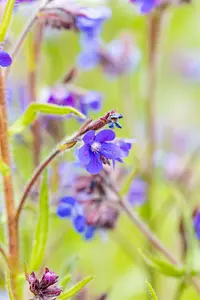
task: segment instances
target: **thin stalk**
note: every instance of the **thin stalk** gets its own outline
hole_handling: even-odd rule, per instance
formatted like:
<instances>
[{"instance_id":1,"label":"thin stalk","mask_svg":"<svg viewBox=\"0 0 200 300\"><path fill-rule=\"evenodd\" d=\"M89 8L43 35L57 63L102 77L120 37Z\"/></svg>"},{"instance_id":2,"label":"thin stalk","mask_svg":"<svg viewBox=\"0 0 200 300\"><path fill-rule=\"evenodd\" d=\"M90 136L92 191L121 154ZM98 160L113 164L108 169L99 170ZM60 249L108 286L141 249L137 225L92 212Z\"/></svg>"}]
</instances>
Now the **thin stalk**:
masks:
<instances>
[{"instance_id":1,"label":"thin stalk","mask_svg":"<svg viewBox=\"0 0 200 300\"><path fill-rule=\"evenodd\" d=\"M1 247L0 248L0 252L2 256L7 264L9 263L8 260L7 254L6 254L4 249Z\"/></svg>"},{"instance_id":2,"label":"thin stalk","mask_svg":"<svg viewBox=\"0 0 200 300\"><path fill-rule=\"evenodd\" d=\"M37 97L37 72L40 54L40 51L43 33L43 25L39 23L35 25L35 29L33 34L29 33L28 46L28 81L29 101L30 103L35 102ZM33 140L33 156L34 166L36 167L38 166L40 161L41 145L41 138L40 123L38 119L32 124L31 128Z\"/></svg>"},{"instance_id":3,"label":"thin stalk","mask_svg":"<svg viewBox=\"0 0 200 300\"><path fill-rule=\"evenodd\" d=\"M8 234L9 242L8 240L9 250L9 255L8 260L10 269L12 289L16 299L17 299L17 292L16 277L19 271L19 253L18 236L18 232L16 224L15 215L14 192L13 188L12 175L10 171L10 174L6 176L3 176L3 185L5 202L7 218L8 226ZM9 146L8 129L7 108L6 104L5 91L5 85L4 78L0 72L0 114L1 112L0 119L0 147L2 160L6 163L11 171L11 163Z\"/></svg>"}]
</instances>

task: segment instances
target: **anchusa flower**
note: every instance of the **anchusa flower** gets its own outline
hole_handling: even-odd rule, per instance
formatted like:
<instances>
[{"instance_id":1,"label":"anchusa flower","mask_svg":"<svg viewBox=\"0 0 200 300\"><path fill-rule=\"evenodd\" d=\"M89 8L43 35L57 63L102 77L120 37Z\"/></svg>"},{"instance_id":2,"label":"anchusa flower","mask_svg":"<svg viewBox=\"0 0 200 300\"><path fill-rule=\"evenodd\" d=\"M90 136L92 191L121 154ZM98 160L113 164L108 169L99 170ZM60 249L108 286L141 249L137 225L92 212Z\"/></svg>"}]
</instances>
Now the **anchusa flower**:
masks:
<instances>
[{"instance_id":1,"label":"anchusa flower","mask_svg":"<svg viewBox=\"0 0 200 300\"><path fill-rule=\"evenodd\" d=\"M85 240L89 240L93 238L94 234L98 231L104 231L111 230L115 227L119 214L118 210L116 207L109 205L109 201L116 201L116 194L112 192L112 188L108 187L105 181L110 180L108 175L106 180L102 175L81 175L76 177L74 181L73 189L74 197L69 196L61 198L58 205L57 210L57 215L61 218L69 218L71 221L74 228L78 233L82 235Z\"/></svg>"},{"instance_id":2,"label":"anchusa flower","mask_svg":"<svg viewBox=\"0 0 200 300\"><path fill-rule=\"evenodd\" d=\"M104 129L99 132L95 135L95 130L91 130L86 133L83 138L84 145L79 149L78 156L79 160L83 163L87 171L92 174L98 174L103 168L103 164L110 164L110 159L113 163L123 157L123 152L118 145L110 142L115 139L115 135L114 131L108 129Z\"/></svg>"},{"instance_id":3,"label":"anchusa flower","mask_svg":"<svg viewBox=\"0 0 200 300\"><path fill-rule=\"evenodd\" d=\"M136 70L140 62L141 58L141 53L137 47L132 43L132 36L128 33L123 33L119 39L112 40L110 43L105 46L102 45L102 43L99 43L94 46L89 48L84 46L82 51L78 58L78 63L79 67L85 70L88 70L98 65L100 66L105 74L111 78L113 78Z\"/></svg>"},{"instance_id":4,"label":"anchusa flower","mask_svg":"<svg viewBox=\"0 0 200 300\"><path fill-rule=\"evenodd\" d=\"M82 112L84 115L88 115L89 111L96 111L96 112L100 110L102 102L102 96L99 92L93 91L80 91L75 89L71 90L67 88L67 85L59 85L55 86L50 89L44 89L41 94L41 101L53 104L64 106L70 106L75 108Z\"/></svg>"},{"instance_id":5,"label":"anchusa flower","mask_svg":"<svg viewBox=\"0 0 200 300\"><path fill-rule=\"evenodd\" d=\"M62 291L63 290L58 287L54 285L58 282L58 276L47 268L45 268L45 272L43 275L41 280L38 279L34 272L33 272L29 275L26 276L29 284L29 288L36 298L42 300L52 299L52 300L57 298L61 293Z\"/></svg>"},{"instance_id":6,"label":"anchusa flower","mask_svg":"<svg viewBox=\"0 0 200 300\"><path fill-rule=\"evenodd\" d=\"M124 158L128 156L130 151L132 147L132 145L135 141L135 139L119 139L115 141L116 145L118 145L122 151L123 156Z\"/></svg>"},{"instance_id":7,"label":"anchusa flower","mask_svg":"<svg viewBox=\"0 0 200 300\"><path fill-rule=\"evenodd\" d=\"M131 3L135 4L138 8L140 12L140 13L145 14L146 14L150 13L153 9L159 5L161 1L159 0L130 0Z\"/></svg>"},{"instance_id":8,"label":"anchusa flower","mask_svg":"<svg viewBox=\"0 0 200 300\"><path fill-rule=\"evenodd\" d=\"M141 205L146 201L147 197L147 190L148 184L142 178L138 177L133 180L128 193L127 197L130 204L135 205Z\"/></svg>"}]
</instances>

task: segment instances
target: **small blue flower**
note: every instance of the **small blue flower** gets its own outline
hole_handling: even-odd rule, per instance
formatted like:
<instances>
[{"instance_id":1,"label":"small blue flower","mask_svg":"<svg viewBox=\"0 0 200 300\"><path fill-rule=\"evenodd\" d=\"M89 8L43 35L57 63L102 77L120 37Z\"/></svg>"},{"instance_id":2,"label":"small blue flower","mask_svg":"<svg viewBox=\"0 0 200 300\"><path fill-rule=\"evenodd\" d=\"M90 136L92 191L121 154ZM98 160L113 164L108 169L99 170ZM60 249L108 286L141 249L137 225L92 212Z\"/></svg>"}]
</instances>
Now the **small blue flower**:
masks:
<instances>
[{"instance_id":1,"label":"small blue flower","mask_svg":"<svg viewBox=\"0 0 200 300\"><path fill-rule=\"evenodd\" d=\"M129 1L135 4L136 4L140 11L140 13L144 14L148 14L149 13L158 5L160 1L158 0L131 0Z\"/></svg>"},{"instance_id":2,"label":"small blue flower","mask_svg":"<svg viewBox=\"0 0 200 300\"><path fill-rule=\"evenodd\" d=\"M86 8L81 10L81 14L76 17L76 24L77 28L81 31L83 40L84 45L86 41L95 41L99 36L101 32L102 26L104 21L111 17L111 11L109 8L105 7L99 7L98 9L90 8Z\"/></svg>"},{"instance_id":3,"label":"small blue flower","mask_svg":"<svg viewBox=\"0 0 200 300\"><path fill-rule=\"evenodd\" d=\"M72 209L73 210L76 203L76 202L75 198L71 197L63 197L62 199L61 197L59 204L57 208L57 215L61 218L66 218L71 217L72 213Z\"/></svg>"},{"instance_id":4,"label":"small blue flower","mask_svg":"<svg viewBox=\"0 0 200 300\"><path fill-rule=\"evenodd\" d=\"M135 178L132 183L128 194L128 201L133 205L141 205L146 201L147 195L147 183L143 180L140 178Z\"/></svg>"},{"instance_id":5,"label":"small blue flower","mask_svg":"<svg viewBox=\"0 0 200 300\"><path fill-rule=\"evenodd\" d=\"M200 210L198 210L195 215L193 222L195 231L196 233L197 238L200 240Z\"/></svg>"},{"instance_id":6,"label":"small blue flower","mask_svg":"<svg viewBox=\"0 0 200 300\"><path fill-rule=\"evenodd\" d=\"M119 140L115 143L119 146L123 153L123 157L127 157L128 156L130 151L132 147L133 142L135 142L135 140L133 139L126 140L122 139L120 140Z\"/></svg>"},{"instance_id":7,"label":"small blue flower","mask_svg":"<svg viewBox=\"0 0 200 300\"><path fill-rule=\"evenodd\" d=\"M73 223L75 230L79 233L83 233L85 229L86 225L86 221L84 216L82 215L78 215L73 219Z\"/></svg>"},{"instance_id":8,"label":"small blue flower","mask_svg":"<svg viewBox=\"0 0 200 300\"><path fill-rule=\"evenodd\" d=\"M96 134L95 136L95 131L91 130L86 133L83 138L84 144L79 150L78 155L80 161L84 164L87 171L92 174L97 174L102 170L103 166L103 162L107 162L108 160L112 160L114 164L117 159L122 157L123 155L122 151L119 146L113 143L109 143L115 139L115 134L112 130L106 129L105 129Z\"/></svg>"},{"instance_id":9,"label":"small blue flower","mask_svg":"<svg viewBox=\"0 0 200 300\"><path fill-rule=\"evenodd\" d=\"M12 59L8 53L2 50L0 50L0 66L3 67L7 67L11 65L12 63Z\"/></svg>"},{"instance_id":10,"label":"small blue flower","mask_svg":"<svg viewBox=\"0 0 200 300\"><path fill-rule=\"evenodd\" d=\"M97 229L93 226L88 226L87 224L87 227L84 233L84 236L85 240L91 240L93 238L95 233Z\"/></svg>"}]
</instances>

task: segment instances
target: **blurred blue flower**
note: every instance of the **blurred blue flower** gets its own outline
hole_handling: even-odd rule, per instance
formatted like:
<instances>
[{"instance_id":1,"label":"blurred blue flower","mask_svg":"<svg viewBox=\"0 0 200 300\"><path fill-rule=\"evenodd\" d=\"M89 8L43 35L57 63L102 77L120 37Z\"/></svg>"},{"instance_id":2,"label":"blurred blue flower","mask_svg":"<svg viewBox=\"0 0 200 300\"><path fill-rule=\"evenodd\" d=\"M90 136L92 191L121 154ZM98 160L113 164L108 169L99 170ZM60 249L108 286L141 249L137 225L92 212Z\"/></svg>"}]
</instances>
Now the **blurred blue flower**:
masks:
<instances>
[{"instance_id":1,"label":"blurred blue flower","mask_svg":"<svg viewBox=\"0 0 200 300\"><path fill-rule=\"evenodd\" d=\"M83 138L84 144L79 150L78 155L80 161L84 164L87 171L92 174L97 174L101 171L103 167L103 163L107 163L109 161L107 160L112 160L114 164L117 159L122 157L123 155L122 151L119 146L113 143L109 143L115 139L115 134L112 130L106 129L105 129L96 134L95 136L95 131L91 130L86 133Z\"/></svg>"},{"instance_id":2,"label":"blurred blue flower","mask_svg":"<svg viewBox=\"0 0 200 300\"><path fill-rule=\"evenodd\" d=\"M7 67L11 65L12 63L12 59L8 53L2 50L0 50L0 66L3 67Z\"/></svg>"},{"instance_id":3,"label":"blurred blue flower","mask_svg":"<svg viewBox=\"0 0 200 300\"><path fill-rule=\"evenodd\" d=\"M194 217L193 224L194 222L194 227L196 234L197 237L200 241L200 210L197 210L197 211Z\"/></svg>"},{"instance_id":4,"label":"blurred blue flower","mask_svg":"<svg viewBox=\"0 0 200 300\"><path fill-rule=\"evenodd\" d=\"M76 17L76 24L77 28L81 31L81 42L82 46L88 46L88 42L92 43L94 42L96 43L99 39L102 28L104 21L111 17L111 11L109 8L105 7L100 7L96 8L86 8L81 10L81 14Z\"/></svg>"},{"instance_id":5,"label":"blurred blue flower","mask_svg":"<svg viewBox=\"0 0 200 300\"><path fill-rule=\"evenodd\" d=\"M160 1L156 0L130 0L130 2L136 4L136 5L139 9L140 13L145 14L149 13L158 5Z\"/></svg>"},{"instance_id":6,"label":"blurred blue flower","mask_svg":"<svg viewBox=\"0 0 200 300\"><path fill-rule=\"evenodd\" d=\"M147 183L143 180L140 178L135 178L132 183L130 187L130 188L129 192L127 196L128 196L128 200L130 204L135 205L141 205L146 201L147 197Z\"/></svg>"},{"instance_id":7,"label":"blurred blue flower","mask_svg":"<svg viewBox=\"0 0 200 300\"><path fill-rule=\"evenodd\" d=\"M70 196L66 196L66 197L61 198L57 207L57 215L61 218L69 218L71 221L74 229L83 236L85 240L89 240L90 239L94 236L96 229L94 226L87 224L87 221L85 216L84 215L83 207L78 202L75 198Z\"/></svg>"},{"instance_id":8,"label":"blurred blue flower","mask_svg":"<svg viewBox=\"0 0 200 300\"><path fill-rule=\"evenodd\" d=\"M42 102L64 106L70 106L75 108L82 112L83 114L87 116L90 111L98 111L101 109L102 103L102 97L101 93L94 91L90 91L81 93L81 92L75 90L71 91L64 85L58 85L50 89L48 89L44 91L44 95L40 95L43 97Z\"/></svg>"},{"instance_id":9,"label":"blurred blue flower","mask_svg":"<svg viewBox=\"0 0 200 300\"><path fill-rule=\"evenodd\" d=\"M104 73L111 78L115 78L116 77L136 70L140 62L141 58L141 53L137 47L133 45L131 35L126 33L126 34L121 35L121 37L112 41L105 47L101 43L96 43L91 46L86 45L82 50L78 58L78 63L79 67L85 70L89 70L93 68L98 65L100 65Z\"/></svg>"}]
</instances>

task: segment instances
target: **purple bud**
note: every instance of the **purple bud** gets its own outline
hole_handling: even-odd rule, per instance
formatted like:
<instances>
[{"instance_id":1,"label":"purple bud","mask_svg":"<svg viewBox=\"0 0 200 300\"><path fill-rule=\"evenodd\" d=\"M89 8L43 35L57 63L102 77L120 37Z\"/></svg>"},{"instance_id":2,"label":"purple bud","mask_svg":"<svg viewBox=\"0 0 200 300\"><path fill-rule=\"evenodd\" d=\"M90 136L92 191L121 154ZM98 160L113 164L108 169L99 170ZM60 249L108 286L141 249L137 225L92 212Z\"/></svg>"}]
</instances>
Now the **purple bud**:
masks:
<instances>
[{"instance_id":1,"label":"purple bud","mask_svg":"<svg viewBox=\"0 0 200 300\"><path fill-rule=\"evenodd\" d=\"M45 268L45 273L42 278L40 284L40 288L45 289L50 286L56 283L58 279L58 275L57 277L56 275L53 271L52 273L48 268Z\"/></svg>"}]
</instances>

